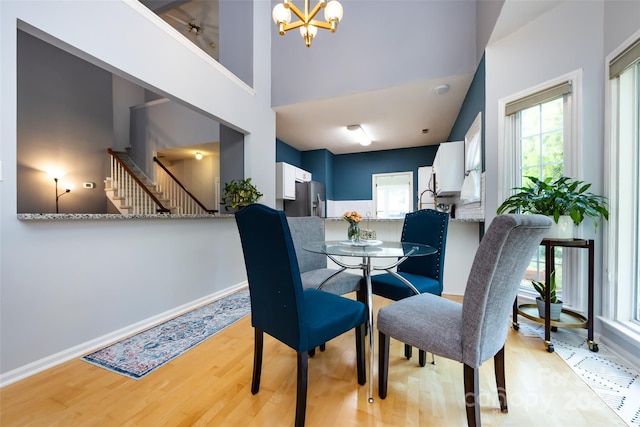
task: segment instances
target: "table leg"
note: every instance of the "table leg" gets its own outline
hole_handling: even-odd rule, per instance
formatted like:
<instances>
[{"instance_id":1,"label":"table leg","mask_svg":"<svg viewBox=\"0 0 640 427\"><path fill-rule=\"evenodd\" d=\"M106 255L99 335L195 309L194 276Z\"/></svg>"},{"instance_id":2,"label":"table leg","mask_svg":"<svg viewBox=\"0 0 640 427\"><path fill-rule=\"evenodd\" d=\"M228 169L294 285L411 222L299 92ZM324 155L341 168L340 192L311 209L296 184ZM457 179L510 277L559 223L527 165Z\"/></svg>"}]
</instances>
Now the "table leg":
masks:
<instances>
[{"instance_id":1,"label":"table leg","mask_svg":"<svg viewBox=\"0 0 640 427\"><path fill-rule=\"evenodd\" d=\"M374 358L374 340L373 317L373 297L371 279L371 273L372 269L370 257L363 257L363 272L367 288L366 290L367 296L368 320L369 344L369 378L368 401L369 403L373 403L373 386L374 380L373 376Z\"/></svg>"}]
</instances>

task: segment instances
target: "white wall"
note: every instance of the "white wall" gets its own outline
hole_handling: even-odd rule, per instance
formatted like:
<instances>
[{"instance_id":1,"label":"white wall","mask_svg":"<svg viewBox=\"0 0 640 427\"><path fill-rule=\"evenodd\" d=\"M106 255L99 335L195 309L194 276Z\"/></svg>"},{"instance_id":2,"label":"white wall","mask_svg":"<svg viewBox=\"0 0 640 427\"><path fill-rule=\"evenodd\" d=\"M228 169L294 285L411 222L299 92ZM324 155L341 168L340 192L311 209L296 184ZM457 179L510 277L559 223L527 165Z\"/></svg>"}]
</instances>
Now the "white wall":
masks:
<instances>
[{"instance_id":1,"label":"white wall","mask_svg":"<svg viewBox=\"0 0 640 427\"><path fill-rule=\"evenodd\" d=\"M499 100L576 70L582 70L581 99L574 105L582 111L578 138L581 152L577 160L580 170L577 174L580 178L593 184L592 191L599 194L604 194L604 114L605 58L609 52L640 28L640 1L565 1L512 34L489 45L486 50L486 152L487 224L492 220L499 202L497 194L499 161L498 144L500 134L498 115ZM594 237L596 246L595 263L595 310L599 315L602 285L602 240L606 227L605 223L600 226L597 234L583 226L584 237ZM600 329L596 318L596 332Z\"/></svg>"},{"instance_id":2,"label":"white wall","mask_svg":"<svg viewBox=\"0 0 640 427\"><path fill-rule=\"evenodd\" d=\"M566 1L509 36L489 45L486 51L486 125L487 216L488 222L494 217L498 204L497 195L499 159L498 150L498 101L555 78L582 69L582 101L577 107L582 109L582 126L579 130L582 149L582 179L593 183L593 192L603 192L602 179L603 95L603 3L587 1Z\"/></svg>"},{"instance_id":3,"label":"white wall","mask_svg":"<svg viewBox=\"0 0 640 427\"><path fill-rule=\"evenodd\" d=\"M2 171L0 194L0 373L5 384L66 357L75 357L91 343L108 334L198 300L222 293L246 280L239 240L233 219L38 221L18 221L16 213L16 26L80 57L163 95L178 99L246 134L245 174L251 177L265 195L262 201L273 206L275 198L275 116L270 107L270 22L261 18L270 14L269 2L256 1L254 7L254 86L252 90L178 35L176 31L138 3L115 0L106 2L0 2L0 94L0 131Z\"/></svg>"},{"instance_id":4,"label":"white wall","mask_svg":"<svg viewBox=\"0 0 640 427\"><path fill-rule=\"evenodd\" d=\"M479 222L450 221L448 226L443 275L444 279L443 294L454 295L464 295L468 277L479 243ZM376 238L382 240L399 241L402 233L403 221L371 221L367 227L365 219L360 225L376 231ZM325 225L326 240L342 240L346 239L347 222L338 220L326 220ZM373 258L372 265L379 267L389 266L393 260L382 258ZM348 257L339 257L341 261L347 264L357 264L360 260ZM329 267L338 268L335 263L328 261ZM374 271L373 275L378 274L382 271Z\"/></svg>"}]
</instances>

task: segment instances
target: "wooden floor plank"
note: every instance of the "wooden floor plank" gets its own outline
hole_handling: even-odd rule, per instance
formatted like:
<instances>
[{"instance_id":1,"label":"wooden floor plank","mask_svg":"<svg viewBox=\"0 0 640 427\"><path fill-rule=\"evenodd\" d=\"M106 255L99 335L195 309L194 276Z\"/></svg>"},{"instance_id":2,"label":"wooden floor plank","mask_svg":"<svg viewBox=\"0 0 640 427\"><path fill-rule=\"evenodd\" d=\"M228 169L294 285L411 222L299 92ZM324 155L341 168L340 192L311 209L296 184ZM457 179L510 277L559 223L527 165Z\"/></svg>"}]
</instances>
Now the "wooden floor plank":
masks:
<instances>
[{"instance_id":1,"label":"wooden floor plank","mask_svg":"<svg viewBox=\"0 0 640 427\"><path fill-rule=\"evenodd\" d=\"M0 389L0 422L1 426L238 426L277 427L294 425L296 388L296 357L293 351L273 338L265 336L263 370L260 392L254 396L250 393L253 355L253 333L248 316L140 380L133 380L79 360L74 360ZM309 378L307 426L349 427L354 426L466 426L462 364L437 357L435 365L417 366L417 350L411 360L404 359L402 344L391 340L388 399L382 400L377 397L377 366L374 367L374 404L367 403L368 385L358 386L356 375L354 335L350 331L327 344L327 349L309 360ZM492 361L485 362L480 371L480 394L482 423L489 426L591 425L624 426L622 421L555 353L547 354L540 339L510 330L505 353L509 414L504 414L499 411ZM374 303L378 308L390 302L376 297Z\"/></svg>"}]
</instances>

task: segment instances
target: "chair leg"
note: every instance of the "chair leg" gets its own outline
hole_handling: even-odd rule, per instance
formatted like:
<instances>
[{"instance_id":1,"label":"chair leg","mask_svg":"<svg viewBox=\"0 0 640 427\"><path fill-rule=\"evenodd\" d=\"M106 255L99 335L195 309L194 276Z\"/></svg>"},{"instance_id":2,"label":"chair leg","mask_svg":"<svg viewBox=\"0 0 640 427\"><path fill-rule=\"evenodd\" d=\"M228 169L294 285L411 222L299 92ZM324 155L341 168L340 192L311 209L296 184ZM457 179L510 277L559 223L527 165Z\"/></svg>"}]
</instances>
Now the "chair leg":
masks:
<instances>
[{"instance_id":1,"label":"chair leg","mask_svg":"<svg viewBox=\"0 0 640 427\"><path fill-rule=\"evenodd\" d=\"M379 351L378 356L379 362L378 373L379 383L378 387L379 391L379 396L381 399L385 399L387 394L388 376L389 354L390 341L390 337L379 331Z\"/></svg>"},{"instance_id":2,"label":"chair leg","mask_svg":"<svg viewBox=\"0 0 640 427\"><path fill-rule=\"evenodd\" d=\"M324 343L319 346L321 352L324 352L326 348L326 343Z\"/></svg>"},{"instance_id":3,"label":"chair leg","mask_svg":"<svg viewBox=\"0 0 640 427\"><path fill-rule=\"evenodd\" d=\"M422 368L423 367L426 365L426 360L427 352L422 350L419 350L419 364ZM430 353L432 354L431 360L431 364L434 365L436 364L435 359L435 355L434 353Z\"/></svg>"},{"instance_id":4,"label":"chair leg","mask_svg":"<svg viewBox=\"0 0 640 427\"><path fill-rule=\"evenodd\" d=\"M355 330L356 341L357 371L358 384L363 386L366 382L365 342L365 323L356 327Z\"/></svg>"},{"instance_id":5,"label":"chair leg","mask_svg":"<svg viewBox=\"0 0 640 427\"><path fill-rule=\"evenodd\" d=\"M297 389L296 404L295 427L304 427L305 422L308 379L308 356L307 352L297 352Z\"/></svg>"},{"instance_id":6,"label":"chair leg","mask_svg":"<svg viewBox=\"0 0 640 427\"><path fill-rule=\"evenodd\" d=\"M505 373L504 352L504 347L502 347L498 353L494 356L494 366L497 388L500 405L501 412L506 413L508 412L506 389Z\"/></svg>"},{"instance_id":7,"label":"chair leg","mask_svg":"<svg viewBox=\"0 0 640 427\"><path fill-rule=\"evenodd\" d=\"M419 349L419 366L424 367L426 364L426 351Z\"/></svg>"},{"instance_id":8,"label":"chair leg","mask_svg":"<svg viewBox=\"0 0 640 427\"><path fill-rule=\"evenodd\" d=\"M251 393L255 394L259 391L261 375L262 360L263 350L263 330L254 327L254 358L253 373Z\"/></svg>"},{"instance_id":9,"label":"chair leg","mask_svg":"<svg viewBox=\"0 0 640 427\"><path fill-rule=\"evenodd\" d=\"M405 343L404 346L404 352L406 359L411 359L412 355L412 346Z\"/></svg>"},{"instance_id":10,"label":"chair leg","mask_svg":"<svg viewBox=\"0 0 640 427\"><path fill-rule=\"evenodd\" d=\"M308 350L308 356L310 357L314 357L315 355L315 350L316 352L315 348L311 348L313 349Z\"/></svg>"},{"instance_id":11,"label":"chair leg","mask_svg":"<svg viewBox=\"0 0 640 427\"><path fill-rule=\"evenodd\" d=\"M478 369L469 366L464 363L464 377L465 399L466 410L468 425L470 427L481 427L480 412L480 408L478 399L479 391L479 380Z\"/></svg>"}]
</instances>

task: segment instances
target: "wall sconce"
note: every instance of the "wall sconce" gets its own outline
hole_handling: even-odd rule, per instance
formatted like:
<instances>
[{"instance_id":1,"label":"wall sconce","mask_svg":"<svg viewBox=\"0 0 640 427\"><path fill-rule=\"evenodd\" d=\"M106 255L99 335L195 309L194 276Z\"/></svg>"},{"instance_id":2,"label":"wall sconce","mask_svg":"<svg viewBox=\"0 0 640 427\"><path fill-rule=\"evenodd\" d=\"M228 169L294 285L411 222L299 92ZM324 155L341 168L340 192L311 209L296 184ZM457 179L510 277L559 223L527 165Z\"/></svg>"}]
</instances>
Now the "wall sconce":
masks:
<instances>
[{"instance_id":1,"label":"wall sconce","mask_svg":"<svg viewBox=\"0 0 640 427\"><path fill-rule=\"evenodd\" d=\"M56 177L54 177L55 184L56 206L56 214L59 213L59 198L68 193L71 191L71 188L66 188L64 192L59 194L58 191L58 183L59 179Z\"/></svg>"}]
</instances>

